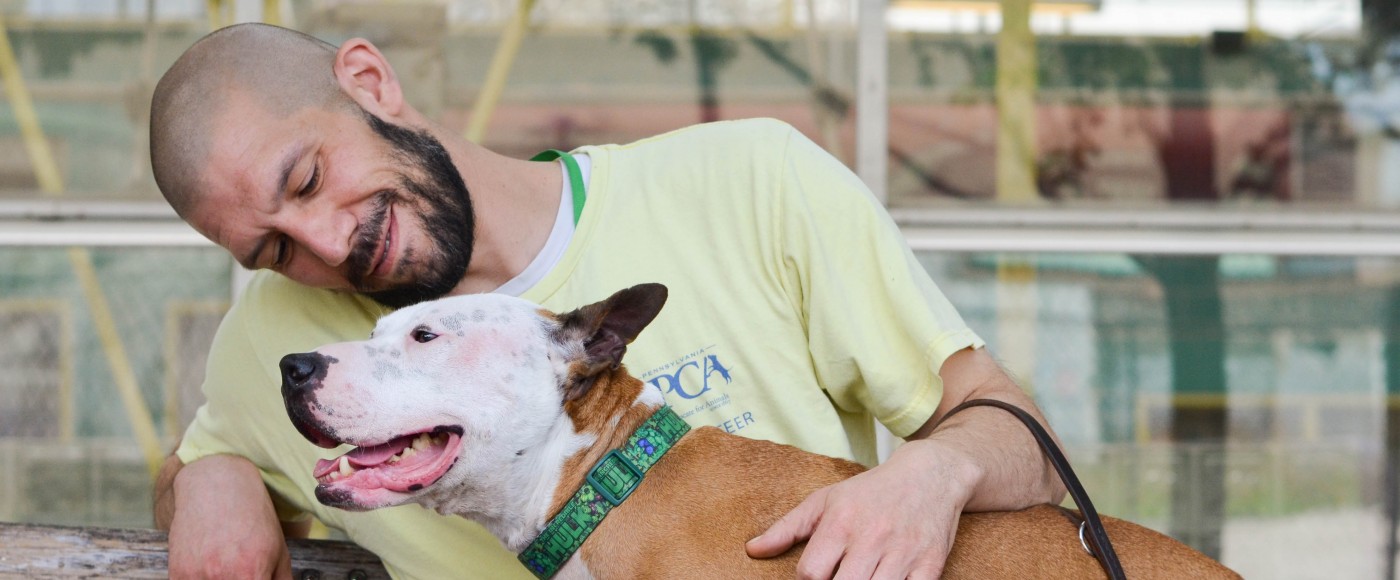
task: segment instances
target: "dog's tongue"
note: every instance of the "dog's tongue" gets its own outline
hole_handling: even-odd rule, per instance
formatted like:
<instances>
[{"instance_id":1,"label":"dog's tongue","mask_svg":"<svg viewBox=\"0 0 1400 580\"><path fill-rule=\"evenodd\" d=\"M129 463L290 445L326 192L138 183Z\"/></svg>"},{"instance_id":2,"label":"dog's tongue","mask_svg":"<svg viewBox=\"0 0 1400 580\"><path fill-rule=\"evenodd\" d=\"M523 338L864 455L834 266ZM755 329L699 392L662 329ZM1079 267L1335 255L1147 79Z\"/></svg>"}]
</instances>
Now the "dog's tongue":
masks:
<instances>
[{"instance_id":1,"label":"dog's tongue","mask_svg":"<svg viewBox=\"0 0 1400 580\"><path fill-rule=\"evenodd\" d=\"M405 435L385 443L369 447L359 447L343 455L355 468L380 465L410 445L417 435ZM338 468L340 457L328 460L324 459L318 460L313 476L319 478Z\"/></svg>"},{"instance_id":2,"label":"dog's tongue","mask_svg":"<svg viewBox=\"0 0 1400 580\"><path fill-rule=\"evenodd\" d=\"M346 454L352 466L359 467L377 465L386 461L391 457L397 454L412 443L417 435L406 435L382 444L370 447L359 447Z\"/></svg>"}]
</instances>

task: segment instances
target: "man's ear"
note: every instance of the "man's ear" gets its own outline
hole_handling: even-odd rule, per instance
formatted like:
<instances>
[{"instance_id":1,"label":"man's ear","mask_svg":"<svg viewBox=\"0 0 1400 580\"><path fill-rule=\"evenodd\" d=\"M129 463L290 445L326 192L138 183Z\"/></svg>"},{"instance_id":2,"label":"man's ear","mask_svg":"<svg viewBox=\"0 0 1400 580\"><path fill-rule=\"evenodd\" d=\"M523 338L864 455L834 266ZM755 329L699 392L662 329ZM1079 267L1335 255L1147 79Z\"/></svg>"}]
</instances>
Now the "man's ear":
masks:
<instances>
[{"instance_id":1,"label":"man's ear","mask_svg":"<svg viewBox=\"0 0 1400 580\"><path fill-rule=\"evenodd\" d=\"M585 306L559 316L560 326L555 336L562 343L581 340L585 350L581 366L566 387L565 400L573 400L588 392L598 375L619 366L628 345L659 313L667 298L667 288L662 284L651 283L639 285L619 291L603 301Z\"/></svg>"},{"instance_id":2,"label":"man's ear","mask_svg":"<svg viewBox=\"0 0 1400 580\"><path fill-rule=\"evenodd\" d=\"M402 89L392 68L387 60L371 42L362 38L353 38L344 42L337 51L333 67L337 81L343 91L368 112L382 118L393 118L400 114L404 105Z\"/></svg>"}]
</instances>

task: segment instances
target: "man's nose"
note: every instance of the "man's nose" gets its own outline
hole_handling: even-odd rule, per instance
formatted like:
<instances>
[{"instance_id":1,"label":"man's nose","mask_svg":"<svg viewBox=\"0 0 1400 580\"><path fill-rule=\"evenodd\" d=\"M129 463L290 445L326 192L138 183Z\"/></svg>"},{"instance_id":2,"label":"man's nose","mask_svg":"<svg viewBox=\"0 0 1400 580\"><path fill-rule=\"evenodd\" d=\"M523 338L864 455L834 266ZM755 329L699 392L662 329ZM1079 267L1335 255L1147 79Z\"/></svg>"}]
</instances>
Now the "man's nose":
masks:
<instances>
[{"instance_id":1,"label":"man's nose","mask_svg":"<svg viewBox=\"0 0 1400 580\"><path fill-rule=\"evenodd\" d=\"M326 264L333 267L339 266L346 261L353 249L356 220L351 212L343 210L336 210L331 213L318 215L316 208L307 208L308 210L295 217L286 229L294 240Z\"/></svg>"},{"instance_id":2,"label":"man's nose","mask_svg":"<svg viewBox=\"0 0 1400 580\"><path fill-rule=\"evenodd\" d=\"M282 390L284 396L301 393L316 388L325 376L329 365L334 360L320 354L312 352L304 353L288 354L282 358L279 364L282 376Z\"/></svg>"}]
</instances>

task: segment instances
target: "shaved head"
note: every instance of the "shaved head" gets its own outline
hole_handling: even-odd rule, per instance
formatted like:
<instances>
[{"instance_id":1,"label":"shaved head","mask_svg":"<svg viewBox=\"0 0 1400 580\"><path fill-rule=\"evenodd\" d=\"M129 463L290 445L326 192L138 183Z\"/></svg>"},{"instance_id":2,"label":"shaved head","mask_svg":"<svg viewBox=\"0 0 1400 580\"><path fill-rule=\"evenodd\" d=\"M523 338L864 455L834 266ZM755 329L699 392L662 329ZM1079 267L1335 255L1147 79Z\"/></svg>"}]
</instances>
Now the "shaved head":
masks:
<instances>
[{"instance_id":1,"label":"shaved head","mask_svg":"<svg viewBox=\"0 0 1400 580\"><path fill-rule=\"evenodd\" d=\"M307 107L355 109L356 105L338 86L333 70L337 48L303 33L264 24L249 23L227 27L208 34L189 48L166 72L157 85L152 98L150 140L153 171L159 189L178 214L186 217L197 200L203 166L211 148L212 124L226 108L233 94L247 99L272 116L279 119Z\"/></svg>"}]
</instances>

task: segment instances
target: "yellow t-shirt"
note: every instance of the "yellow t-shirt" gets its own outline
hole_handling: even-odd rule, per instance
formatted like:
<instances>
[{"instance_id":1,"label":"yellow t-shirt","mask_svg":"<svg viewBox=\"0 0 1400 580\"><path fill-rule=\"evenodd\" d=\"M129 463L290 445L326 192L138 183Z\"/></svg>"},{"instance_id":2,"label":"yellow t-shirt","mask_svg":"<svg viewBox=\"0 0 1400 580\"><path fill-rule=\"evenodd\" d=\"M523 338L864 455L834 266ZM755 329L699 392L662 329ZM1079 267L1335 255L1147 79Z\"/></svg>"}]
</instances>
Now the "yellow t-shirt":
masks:
<instances>
[{"instance_id":1,"label":"yellow t-shirt","mask_svg":"<svg viewBox=\"0 0 1400 580\"><path fill-rule=\"evenodd\" d=\"M573 238L560 262L522 297L559 312L575 308L637 283L660 282L669 288L668 304L630 347L624 361L633 374L662 390L669 404L692 425L713 425L740 435L791 444L815 452L874 463L873 416L900 437L912 433L932 415L942 391L936 371L953 351L982 345L922 269L888 215L853 173L793 128L773 119L702 124L631 144L580 148L593 162L585 206ZM278 360L287 353L308 351L327 343L365 338L386 309L361 296L304 287L274 273L260 272L221 325L212 350L204 389L208 400L188 430L177 454L187 463L214 453L241 454L259 466L284 518L303 517L308 511L379 555L397 578L531 577L486 531L462 518L441 516L414 505L354 514L320 505L313 496L315 461L344 452L318 449L302 438L287 419L279 393Z\"/></svg>"}]
</instances>

